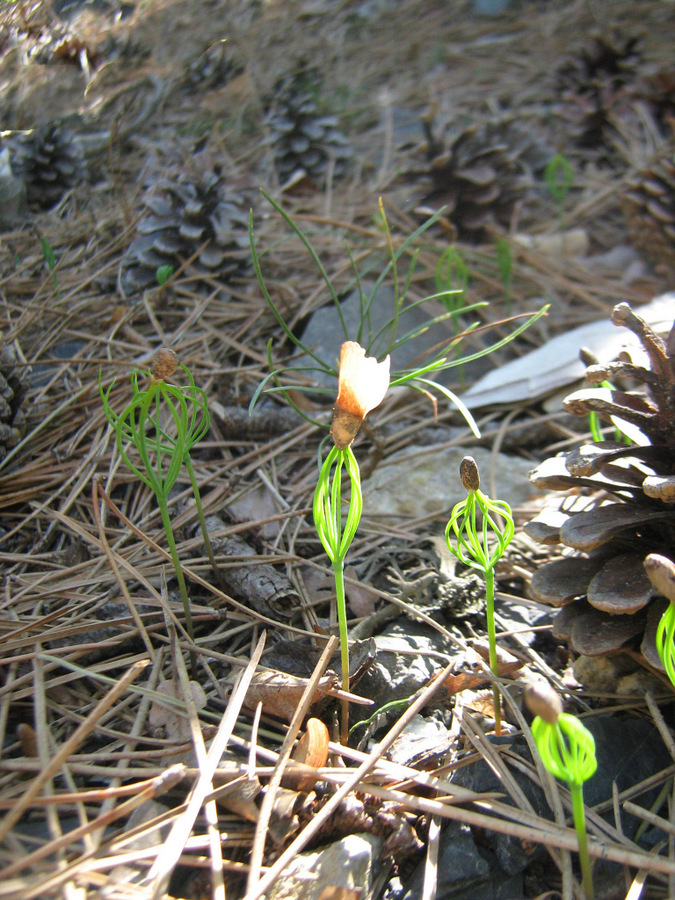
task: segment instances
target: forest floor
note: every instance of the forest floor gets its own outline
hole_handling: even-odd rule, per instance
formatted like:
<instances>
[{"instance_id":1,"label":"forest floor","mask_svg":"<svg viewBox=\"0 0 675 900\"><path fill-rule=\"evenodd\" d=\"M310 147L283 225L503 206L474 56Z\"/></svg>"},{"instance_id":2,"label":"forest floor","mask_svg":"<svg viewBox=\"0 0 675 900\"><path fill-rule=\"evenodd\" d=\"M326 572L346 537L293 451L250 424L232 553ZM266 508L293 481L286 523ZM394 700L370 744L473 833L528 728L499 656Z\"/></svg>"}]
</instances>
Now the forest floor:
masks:
<instances>
[{"instance_id":1,"label":"forest floor","mask_svg":"<svg viewBox=\"0 0 675 900\"><path fill-rule=\"evenodd\" d=\"M0 898L258 897L280 878L298 852L327 846L350 833L370 832L380 839L369 886L328 883L322 898L402 897L418 863L424 872L424 897L445 896L436 881L441 822L456 818L478 834L511 834L527 849L545 843L550 855L533 863L523 894L571 897L573 834L564 822L521 806L508 759L483 734L494 727L481 659L462 641L484 636L483 613L449 618L419 596L447 560L436 550L451 509L372 514L367 505L347 561L349 616L371 667L379 652L369 640L394 609L441 634L440 662L411 691L425 711L439 688L434 676L453 659L454 688L436 699L444 745L405 766L386 750L416 711L399 708L345 746L339 740L338 664L319 656L337 627L330 566L314 531L311 512L317 462L335 398L337 354L325 360L326 382L296 372L288 395L305 420L278 393L263 394L249 417L249 403L271 368L285 365L295 348L266 301L252 265L247 228L249 209L265 285L288 329L300 338L316 310L355 291L355 269L370 287L398 252L398 286L390 269L383 282L414 303L456 286L473 310L438 323L438 343L477 328L459 347L464 356L502 339L547 304L549 312L496 355L446 371L445 385L460 394L482 374L580 325L605 319L622 300L636 309L673 287L666 265L640 255L639 227L625 213L630 179L666 147L674 111L672 58L675 5L664 0L515 0L499 15L481 16L469 0L277 0L102 0L85 5L21 0L0 6L0 151L24 132L26 193L11 211L5 159L0 187L0 334L5 378L19 374L26 427L0 460L0 556L3 572L0 671ZM221 574L211 572L185 470L170 495L171 522L190 597L194 635L191 639L155 496L122 461L101 402L100 383L118 413L132 397L128 376L162 346L172 347L209 399L210 428L191 454ZM399 387L374 414L354 444L365 484L409 447L504 450L531 466L581 435L556 401L520 396L473 412L483 435L479 445L452 403ZM549 636L549 623L534 646L511 634L499 639L517 669L556 680L574 710L606 708L651 718L641 699L594 693L572 676L570 653ZM280 103L290 84L306 97L330 150L317 169L308 155L279 177ZM527 605L528 579L549 553L521 533L542 498L512 502L517 535L497 574L501 596ZM611 859L646 878L643 896L667 897L674 866L658 866L637 843L602 834ZM501 776L504 790L453 797L452 773L482 756ZM325 725L314 778L283 772L299 735L311 743L307 714ZM528 729L514 701L506 734L513 739ZM199 187L165 194L161 211L145 202L178 182ZM203 255L217 217L218 264ZM312 243L325 277L280 208ZM455 174L434 183L446 150ZM430 320L449 311L438 298L426 302ZM142 230L153 253L133 257ZM30 134L49 135L40 152L31 149ZM343 172L337 131L351 153ZM427 124L440 144L429 161ZM157 269L155 283L142 284L150 260ZM428 217L449 202L441 217L422 230ZM513 699L522 676L509 669Z\"/></svg>"}]
</instances>

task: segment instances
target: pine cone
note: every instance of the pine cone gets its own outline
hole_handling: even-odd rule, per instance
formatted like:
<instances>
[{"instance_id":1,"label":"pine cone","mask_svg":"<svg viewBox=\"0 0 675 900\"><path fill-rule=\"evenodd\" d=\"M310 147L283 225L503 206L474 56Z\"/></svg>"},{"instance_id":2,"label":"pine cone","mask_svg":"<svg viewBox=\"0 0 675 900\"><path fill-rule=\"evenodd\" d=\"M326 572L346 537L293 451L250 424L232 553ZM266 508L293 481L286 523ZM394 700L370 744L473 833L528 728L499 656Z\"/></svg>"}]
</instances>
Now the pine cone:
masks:
<instances>
[{"instance_id":1,"label":"pine cone","mask_svg":"<svg viewBox=\"0 0 675 900\"><path fill-rule=\"evenodd\" d=\"M15 358L9 347L0 344L0 460L4 459L8 451L18 443L24 435L26 427L25 406L25 394L22 383L15 366Z\"/></svg>"},{"instance_id":2,"label":"pine cone","mask_svg":"<svg viewBox=\"0 0 675 900\"><path fill-rule=\"evenodd\" d=\"M622 41L617 37L596 36L589 45L570 55L558 69L556 75L556 89L566 102L562 113L567 120L576 146L583 149L605 149L610 147L615 133L613 118L619 107L626 88L636 79L641 61L641 55L637 48L640 39L636 37L626 38Z\"/></svg>"},{"instance_id":3,"label":"pine cone","mask_svg":"<svg viewBox=\"0 0 675 900\"><path fill-rule=\"evenodd\" d=\"M525 526L527 534L545 544L559 544L577 551L541 566L532 577L529 590L534 599L560 608L553 625L554 636L570 641L574 650L585 656L599 656L637 648L652 666L662 669L653 638L665 601L657 594L645 572L643 562L648 553L672 554L675 543L675 323L665 343L627 304L619 304L612 313L612 323L625 326L638 336L648 356L650 369L632 363L624 353L619 362L588 367L586 380L594 385L629 378L645 389L628 391L597 387L584 388L565 398L564 407L570 413L586 417L593 411L606 420L616 417L641 431L640 445L609 441L585 444L570 453L547 460L531 472L531 480L539 489L572 492L557 511L546 511Z\"/></svg>"},{"instance_id":4,"label":"pine cone","mask_svg":"<svg viewBox=\"0 0 675 900\"><path fill-rule=\"evenodd\" d=\"M176 270L198 252L190 268L220 279L227 279L247 272L249 259L248 222L241 197L225 188L219 175L209 171L194 183L183 178L159 181L147 191L143 201L146 212L137 225L137 235L128 249L120 264L119 285L122 296L137 294L157 284L157 269L168 264Z\"/></svg>"},{"instance_id":5,"label":"pine cone","mask_svg":"<svg viewBox=\"0 0 675 900\"><path fill-rule=\"evenodd\" d=\"M66 192L87 179L87 167L81 142L77 133L71 129L56 122L37 128L27 134L18 136L9 144L10 156L13 172L24 179L29 206L43 210L50 209L62 199Z\"/></svg>"},{"instance_id":6,"label":"pine cone","mask_svg":"<svg viewBox=\"0 0 675 900\"><path fill-rule=\"evenodd\" d=\"M268 141L273 149L273 157L279 180L283 184L298 173L308 177L321 184L325 179L329 162L333 164L333 178L341 178L346 172L353 153L348 138L340 132L336 116L320 115L315 97L318 89L316 76L309 70L300 70L285 83L277 84L277 94L274 103L266 118L269 135Z\"/></svg>"},{"instance_id":7,"label":"pine cone","mask_svg":"<svg viewBox=\"0 0 675 900\"><path fill-rule=\"evenodd\" d=\"M660 128L663 136L666 140L675 130L675 67L655 69L645 74L635 88L634 95L637 99L645 103L651 115Z\"/></svg>"},{"instance_id":8,"label":"pine cone","mask_svg":"<svg viewBox=\"0 0 675 900\"><path fill-rule=\"evenodd\" d=\"M627 37L622 41L616 36L597 35L593 37L591 43L574 52L558 68L556 74L557 88L560 94L594 95L600 90L618 91L630 83L636 78L642 59L638 46L640 37Z\"/></svg>"},{"instance_id":9,"label":"pine cone","mask_svg":"<svg viewBox=\"0 0 675 900\"><path fill-rule=\"evenodd\" d=\"M649 167L632 175L628 180L626 189L622 193L621 202L626 222L632 242L655 267L658 272L673 275L675 271L675 151L672 144L659 155Z\"/></svg>"},{"instance_id":10,"label":"pine cone","mask_svg":"<svg viewBox=\"0 0 675 900\"><path fill-rule=\"evenodd\" d=\"M243 66L234 59L225 41L219 40L210 46L187 66L183 82L185 87L191 89L213 89L224 86L231 79L243 73Z\"/></svg>"},{"instance_id":11,"label":"pine cone","mask_svg":"<svg viewBox=\"0 0 675 900\"><path fill-rule=\"evenodd\" d=\"M427 119L424 123L428 141L419 149L426 153L428 162L426 173L431 189L424 198L423 204L446 205L446 214L457 230L459 238L481 241L490 227L508 228L517 202L523 199L535 181L534 173L542 171L554 152L537 144L535 137L511 119L496 120L468 127L458 132Z\"/></svg>"}]
</instances>

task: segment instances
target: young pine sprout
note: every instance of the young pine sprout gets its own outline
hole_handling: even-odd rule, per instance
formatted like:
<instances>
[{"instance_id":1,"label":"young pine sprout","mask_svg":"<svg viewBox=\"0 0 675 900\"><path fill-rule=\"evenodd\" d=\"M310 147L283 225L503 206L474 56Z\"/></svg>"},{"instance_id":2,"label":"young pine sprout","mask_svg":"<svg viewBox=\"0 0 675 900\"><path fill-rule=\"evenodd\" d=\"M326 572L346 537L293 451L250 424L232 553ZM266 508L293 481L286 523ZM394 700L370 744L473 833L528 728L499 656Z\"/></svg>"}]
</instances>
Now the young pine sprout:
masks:
<instances>
[{"instance_id":1,"label":"young pine sprout","mask_svg":"<svg viewBox=\"0 0 675 900\"><path fill-rule=\"evenodd\" d=\"M514 523L510 507L506 502L493 500L480 490L480 479L477 465L473 457L467 456L460 463L460 475L462 483L468 494L467 498L455 505L445 531L445 537L448 548L460 562L483 572L486 580L486 611L490 667L493 674L498 676L498 667L494 613L494 566L504 553L514 534ZM501 711L498 685L492 684L495 714L495 730L498 735L501 731Z\"/></svg>"},{"instance_id":2,"label":"young pine sprout","mask_svg":"<svg viewBox=\"0 0 675 900\"><path fill-rule=\"evenodd\" d=\"M577 835L583 887L587 900L593 900L594 895L590 859L588 852L583 795L583 785L597 770L594 737L575 716L563 712L560 697L548 684L529 685L525 693L525 701L531 712L535 714L531 729L542 763L551 774L568 783L572 800L574 825Z\"/></svg>"},{"instance_id":3,"label":"young pine sprout","mask_svg":"<svg viewBox=\"0 0 675 900\"><path fill-rule=\"evenodd\" d=\"M210 421L206 393L196 386L192 374L185 365L180 364L174 350L163 348L153 356L150 372L135 370L131 372L132 399L120 415L112 410L109 400L115 380L104 393L99 374L99 391L106 417L115 432L117 450L131 471L153 491L157 500L168 545L180 590L188 634L192 639L193 629L188 594L173 533L169 511L169 495L184 464L190 478L203 537L212 567L216 568L206 527L200 495L190 457L191 448L208 432ZM187 376L188 386L180 387L166 382L179 369ZM171 426L163 427L162 408L168 410ZM140 375L149 376L147 387L141 388L139 382ZM130 445L135 448L137 455L132 459L130 455Z\"/></svg>"},{"instance_id":4,"label":"young pine sprout","mask_svg":"<svg viewBox=\"0 0 675 900\"><path fill-rule=\"evenodd\" d=\"M359 465L350 447L366 415L382 402L389 385L390 360L388 356L382 363L365 355L365 351L357 342L349 341L342 344L338 380L338 394L334 410L331 432L335 445L329 453L321 469L314 496L313 515L317 533L332 565L336 590L336 600L341 651L342 687L346 693L349 689L349 660L346 603L344 584L344 561L359 524L362 510L362 498ZM344 466L350 482L349 502L344 523L342 513L342 472ZM348 738L348 701L342 700L341 741L346 745Z\"/></svg>"}]
</instances>

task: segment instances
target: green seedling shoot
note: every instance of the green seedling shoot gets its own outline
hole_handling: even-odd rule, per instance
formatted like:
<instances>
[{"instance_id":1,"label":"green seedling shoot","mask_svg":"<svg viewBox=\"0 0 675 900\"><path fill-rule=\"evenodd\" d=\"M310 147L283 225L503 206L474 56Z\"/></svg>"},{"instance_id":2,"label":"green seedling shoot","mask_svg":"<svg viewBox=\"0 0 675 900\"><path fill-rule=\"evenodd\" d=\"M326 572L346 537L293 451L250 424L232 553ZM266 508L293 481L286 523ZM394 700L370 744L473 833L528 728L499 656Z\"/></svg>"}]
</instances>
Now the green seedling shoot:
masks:
<instances>
[{"instance_id":1,"label":"green seedling shoot","mask_svg":"<svg viewBox=\"0 0 675 900\"><path fill-rule=\"evenodd\" d=\"M378 276L372 288L367 290L348 245L347 250L355 278L348 288L357 287L360 303L360 320L355 334L348 329L337 292L318 254L305 233L274 199L262 191L264 196L304 246L324 283L342 328L345 341L356 340L365 347L367 353L381 357L390 354L431 328L449 319L454 320L460 315L465 316L486 305L482 302L456 307L413 327L406 327L409 312L441 297L436 294L413 302L406 302L407 291L412 281L417 254L414 244L437 220L442 210L433 216L395 248L382 204L378 205L378 217L386 238L389 260ZM302 364L291 362L287 365L277 366L272 357L272 348L280 343L278 339L269 339L267 351L270 370L253 394L249 409L253 410L262 393L278 393L303 418L318 426L324 423L310 417L294 400L293 394L329 395L330 391L319 383L338 374L331 360L324 359L299 338L268 290L262 271L262 259L255 242L252 211L249 217L249 237L253 264L263 296L284 337L302 356ZM439 342L433 353L413 367L391 372L391 385L405 385L436 402L436 394L446 399L458 409L475 435L480 434L468 409L457 395L437 380L445 370L468 363L499 349L516 338L545 313L549 307L544 307L524 321L509 334L490 345L465 356L450 352L459 344L459 337ZM378 291L387 276L391 277L394 286L395 300L392 316L377 330L373 329L371 314L378 297ZM404 277L399 277L399 263L408 257L411 261ZM476 325L468 325L464 332L471 331Z\"/></svg>"},{"instance_id":2,"label":"green seedling shoot","mask_svg":"<svg viewBox=\"0 0 675 900\"><path fill-rule=\"evenodd\" d=\"M159 287L163 287L169 279L174 274L174 266L167 264L158 267L155 274L156 281Z\"/></svg>"},{"instance_id":3,"label":"green seedling shoot","mask_svg":"<svg viewBox=\"0 0 675 900\"><path fill-rule=\"evenodd\" d=\"M180 591L188 634L193 639L193 626L187 589L179 558L169 512L169 495L184 464L191 483L202 533L209 559L215 573L216 565L207 531L200 495L189 452L208 432L210 421L206 393L195 384L192 374L186 366L178 363L176 355L171 349L163 348L155 355L150 372L135 370L131 372L132 399L120 415L113 411L109 402L110 394L115 382L104 392L99 375L99 391L106 416L115 433L117 450L129 469L153 491L156 497ZM181 387L168 383L165 379L170 378L178 368L187 376L188 386ZM162 416L163 409L167 412L172 434L161 424L166 415ZM138 383L141 376L149 377L149 384L143 390ZM129 454L130 445L134 446L140 459L134 461Z\"/></svg>"},{"instance_id":4,"label":"green seedling shoot","mask_svg":"<svg viewBox=\"0 0 675 900\"><path fill-rule=\"evenodd\" d=\"M551 158L545 169L544 176L546 185L558 208L558 212L559 218L562 218L564 205L565 200L571 188L574 178L574 172L572 167L566 158L562 154L557 154Z\"/></svg>"},{"instance_id":5,"label":"green seedling shoot","mask_svg":"<svg viewBox=\"0 0 675 900\"><path fill-rule=\"evenodd\" d=\"M588 851L583 794L583 785L597 770L594 735L574 716L563 712L560 698L551 687L543 685L530 685L525 692L525 699L529 709L536 715L530 728L543 764L553 776L568 783L572 800L573 818L577 837L583 889L587 900L593 900L594 894L590 858Z\"/></svg>"},{"instance_id":6,"label":"green seedling shoot","mask_svg":"<svg viewBox=\"0 0 675 900\"><path fill-rule=\"evenodd\" d=\"M596 411L589 412L589 428L593 441L597 443L604 440L602 433L600 422L600 417ZM630 438L623 434L619 428L615 425L614 432L614 439L618 442L622 442L629 445L631 443ZM599 386L607 389L614 390L614 386L608 381L604 379Z\"/></svg>"},{"instance_id":7,"label":"green seedling shoot","mask_svg":"<svg viewBox=\"0 0 675 900\"><path fill-rule=\"evenodd\" d=\"M655 589L669 601L668 605L659 622L656 634L656 649L671 682L675 688L675 563L667 557L653 553L645 557L644 564L646 573Z\"/></svg>"},{"instance_id":8,"label":"green seedling shoot","mask_svg":"<svg viewBox=\"0 0 675 900\"><path fill-rule=\"evenodd\" d=\"M344 561L360 522L362 507L362 497L359 466L351 448L351 444L366 415L382 402L389 386L390 376L390 359L379 362L374 358L365 356L365 350L356 342L350 341L343 344L341 350L338 383L338 396L335 404L331 433L335 443L322 466L315 491L313 505L313 517L318 536L331 562L336 590L336 602L341 652L342 688L344 692L349 692L349 658L346 601L344 583ZM342 505L342 469L347 473L350 486L348 506L344 523ZM341 740L345 745L348 740L348 700L342 699Z\"/></svg>"},{"instance_id":9,"label":"green seedling shoot","mask_svg":"<svg viewBox=\"0 0 675 900\"><path fill-rule=\"evenodd\" d=\"M495 252L501 281L504 288L505 301L508 313L510 316L512 307L511 296L512 271L513 263L511 249L508 241L500 237L495 244Z\"/></svg>"},{"instance_id":10,"label":"green seedling shoot","mask_svg":"<svg viewBox=\"0 0 675 900\"><path fill-rule=\"evenodd\" d=\"M456 337L461 332L460 315L464 310L465 304L465 293L469 278L468 269L462 256L454 246L450 246L442 254L436 266L435 275L435 280L437 295L444 307L450 314L453 332ZM464 375L463 366L459 365L460 384L464 387ZM459 345L455 351L456 359L460 357L461 353Z\"/></svg>"},{"instance_id":11,"label":"green seedling shoot","mask_svg":"<svg viewBox=\"0 0 675 900\"><path fill-rule=\"evenodd\" d=\"M336 592L336 602L341 654L342 688L346 693L349 689L349 658L346 601L344 582L344 561L359 524L362 510L362 497L358 464L350 447L343 449L334 446L329 453L321 469L314 496L313 507L314 524L321 542L331 562ZM350 486L347 514L344 523L342 517L342 475L343 467L348 475ZM347 744L348 716L347 700L342 698L341 739L343 744Z\"/></svg>"},{"instance_id":12,"label":"green seedling shoot","mask_svg":"<svg viewBox=\"0 0 675 900\"><path fill-rule=\"evenodd\" d=\"M480 490L480 479L477 465L473 457L467 456L460 463L460 477L469 496L455 505L445 530L445 537L448 548L460 562L484 573L486 584L486 611L490 667L493 675L498 676L498 667L494 613L494 567L505 551L514 534L514 522L509 505L505 501L493 500ZM501 732L501 709L498 685L494 682L492 687L495 713L495 731L498 736Z\"/></svg>"},{"instance_id":13,"label":"green seedling shoot","mask_svg":"<svg viewBox=\"0 0 675 900\"><path fill-rule=\"evenodd\" d=\"M57 299L61 299L60 290L58 284L58 279L56 271L56 261L53 248L45 238L41 238L40 240L44 261L52 275L54 287L56 291Z\"/></svg>"}]
</instances>

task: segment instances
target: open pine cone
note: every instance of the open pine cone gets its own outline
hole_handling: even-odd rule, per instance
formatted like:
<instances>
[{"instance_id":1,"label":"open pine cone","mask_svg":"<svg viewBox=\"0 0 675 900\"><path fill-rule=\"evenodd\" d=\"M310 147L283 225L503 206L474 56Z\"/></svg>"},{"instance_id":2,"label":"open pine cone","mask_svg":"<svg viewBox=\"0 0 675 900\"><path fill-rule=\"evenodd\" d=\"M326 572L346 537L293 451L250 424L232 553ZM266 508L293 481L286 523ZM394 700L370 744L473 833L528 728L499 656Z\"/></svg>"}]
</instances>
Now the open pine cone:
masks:
<instances>
[{"instance_id":1,"label":"open pine cone","mask_svg":"<svg viewBox=\"0 0 675 900\"><path fill-rule=\"evenodd\" d=\"M27 134L18 136L9 142L9 151L13 172L24 179L28 202L31 207L47 210L56 205L68 190L87 180L87 169L85 156L79 135L69 126L54 121L48 125L36 128Z\"/></svg>"},{"instance_id":2,"label":"open pine cone","mask_svg":"<svg viewBox=\"0 0 675 900\"><path fill-rule=\"evenodd\" d=\"M209 90L221 87L229 81L243 72L243 67L234 57L230 48L224 40L218 40L207 48L186 66L183 84L189 90L202 89Z\"/></svg>"},{"instance_id":3,"label":"open pine cone","mask_svg":"<svg viewBox=\"0 0 675 900\"><path fill-rule=\"evenodd\" d=\"M629 328L639 339L650 361L647 369L624 357L607 365L590 365L586 375L591 386L628 378L643 389L627 391L600 387L587 387L566 397L563 405L568 412L585 417L594 411L602 420L620 419L625 432L633 431L640 444L609 441L585 444L565 455L546 460L531 473L532 482L541 490L561 490L568 494L558 511L546 510L524 527L529 535L544 544L559 545L574 551L540 567L531 578L530 593L535 599L559 608L553 627L554 636L569 641L576 652L590 657L638 648L650 665L662 669L655 645L656 626L665 605L645 573L644 560L650 552L672 557L675 546L675 323L665 342L624 302L613 309L612 323Z\"/></svg>"},{"instance_id":4,"label":"open pine cone","mask_svg":"<svg viewBox=\"0 0 675 900\"><path fill-rule=\"evenodd\" d=\"M266 120L269 133L268 142L272 146L274 162L279 179L282 184L298 173L307 176L317 183L322 183L325 179L329 162L333 167L333 177L340 178L345 174L353 153L349 140L339 129L337 117L330 115L321 115L315 98L318 91L317 79L311 70L301 69L286 82L277 85L276 96Z\"/></svg>"},{"instance_id":5,"label":"open pine cone","mask_svg":"<svg viewBox=\"0 0 675 900\"><path fill-rule=\"evenodd\" d=\"M423 200L423 204L446 205L446 214L462 239L481 241L491 227L508 229L516 205L532 187L554 153L539 145L533 134L510 119L497 119L458 130L449 123L441 123L427 117L423 121L428 140L418 149L427 156L427 164L422 174L430 181L429 190Z\"/></svg>"},{"instance_id":6,"label":"open pine cone","mask_svg":"<svg viewBox=\"0 0 675 900\"><path fill-rule=\"evenodd\" d=\"M4 459L8 451L16 445L24 435L26 426L25 407L25 392L15 365L15 357L8 346L0 344L0 460Z\"/></svg>"},{"instance_id":7,"label":"open pine cone","mask_svg":"<svg viewBox=\"0 0 675 900\"><path fill-rule=\"evenodd\" d=\"M652 162L650 166L630 176L621 197L622 207L632 242L658 270L671 275L675 273L675 146L672 141Z\"/></svg>"},{"instance_id":8,"label":"open pine cone","mask_svg":"<svg viewBox=\"0 0 675 900\"><path fill-rule=\"evenodd\" d=\"M198 180L190 181L182 177L172 180L161 180L148 190L143 201L146 213L138 223L136 235L121 262L118 282L121 293L125 296L136 294L157 285L157 270L167 264L175 269L197 254L188 271L196 271L221 279L229 279L248 270L249 261L248 224L242 198L225 188L219 175L209 171Z\"/></svg>"},{"instance_id":9,"label":"open pine cone","mask_svg":"<svg viewBox=\"0 0 675 900\"><path fill-rule=\"evenodd\" d=\"M616 36L608 36L601 34L592 38L591 42L570 54L557 69L556 76L557 87L560 93L572 93L582 95L592 95L600 91L617 91L629 84L637 77L641 61L641 55L638 48L640 36L629 36L622 41Z\"/></svg>"},{"instance_id":10,"label":"open pine cone","mask_svg":"<svg viewBox=\"0 0 675 900\"><path fill-rule=\"evenodd\" d=\"M616 112L620 111L627 90L637 78L641 59L638 49L639 37L620 37L600 35L593 38L591 42L568 56L556 71L556 90L565 103L563 113L569 124L569 130L577 146L584 149L596 149L613 156L611 145L615 130L613 118Z\"/></svg>"}]
</instances>

